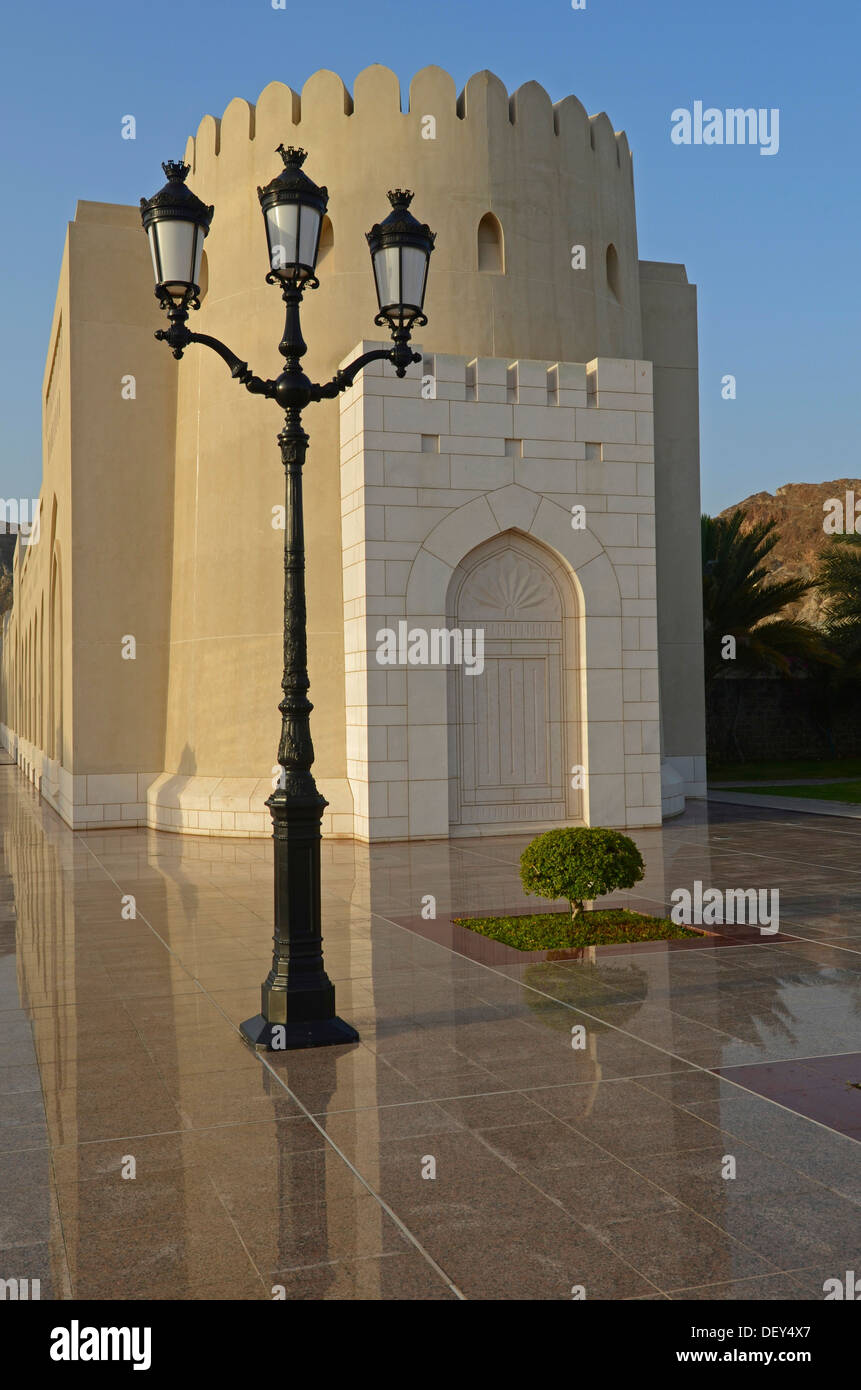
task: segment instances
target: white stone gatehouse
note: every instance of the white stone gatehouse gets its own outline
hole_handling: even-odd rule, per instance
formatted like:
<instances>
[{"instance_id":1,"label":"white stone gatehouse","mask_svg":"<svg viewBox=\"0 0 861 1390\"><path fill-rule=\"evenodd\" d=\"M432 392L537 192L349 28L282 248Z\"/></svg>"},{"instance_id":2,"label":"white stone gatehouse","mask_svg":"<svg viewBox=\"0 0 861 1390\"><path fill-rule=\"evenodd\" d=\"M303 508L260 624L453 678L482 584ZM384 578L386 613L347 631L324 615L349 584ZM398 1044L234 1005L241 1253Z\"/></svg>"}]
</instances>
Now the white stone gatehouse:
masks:
<instances>
[{"instance_id":1,"label":"white stone gatehouse","mask_svg":"<svg viewBox=\"0 0 861 1390\"><path fill-rule=\"evenodd\" d=\"M587 365L478 359L435 354L399 381L386 363L364 373L343 401L341 439L348 766L356 835L370 840L496 833L579 823L626 827L658 825L662 816L655 559L651 365L603 358ZM380 659L381 634L399 632L410 636L433 632L483 633L483 664L471 671L464 660L443 665L400 650L397 662Z\"/></svg>"}]
</instances>

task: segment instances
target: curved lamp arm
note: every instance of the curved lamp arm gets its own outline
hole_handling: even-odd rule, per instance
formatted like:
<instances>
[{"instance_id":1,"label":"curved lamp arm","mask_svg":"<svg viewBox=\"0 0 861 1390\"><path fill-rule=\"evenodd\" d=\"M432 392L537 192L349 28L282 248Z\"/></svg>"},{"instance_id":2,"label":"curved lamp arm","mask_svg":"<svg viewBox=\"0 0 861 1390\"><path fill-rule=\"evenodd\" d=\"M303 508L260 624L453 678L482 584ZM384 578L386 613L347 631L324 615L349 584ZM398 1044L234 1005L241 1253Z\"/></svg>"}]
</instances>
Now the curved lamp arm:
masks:
<instances>
[{"instance_id":1,"label":"curved lamp arm","mask_svg":"<svg viewBox=\"0 0 861 1390\"><path fill-rule=\"evenodd\" d=\"M362 354L345 368L339 370L328 383L312 386L312 400L329 399L333 398L350 387L361 370L373 361L386 360L395 365L397 376L404 377L408 364L422 361L421 354L411 351L407 345L399 342L391 349L378 349Z\"/></svg>"},{"instance_id":2,"label":"curved lamp arm","mask_svg":"<svg viewBox=\"0 0 861 1390\"><path fill-rule=\"evenodd\" d=\"M166 341L172 349L174 357L180 360L186 347L193 343L200 343L214 350L225 362L229 368L232 376L253 393L270 397L274 397L274 382L263 380L249 371L248 364L240 359L221 341L208 335L195 333L188 329L185 323L174 318L169 328L156 331L155 336L157 340Z\"/></svg>"},{"instance_id":3,"label":"curved lamp arm","mask_svg":"<svg viewBox=\"0 0 861 1390\"><path fill-rule=\"evenodd\" d=\"M190 342L200 343L211 348L223 359L230 369L232 376L239 381L249 392L274 397L274 382L259 378L250 371L247 363L242 361L219 340L208 335L195 333L191 333Z\"/></svg>"},{"instance_id":4,"label":"curved lamp arm","mask_svg":"<svg viewBox=\"0 0 861 1390\"><path fill-rule=\"evenodd\" d=\"M249 370L248 365L219 340L209 335L196 333L189 329L180 312L171 314L170 328L155 331L155 339L168 342L176 359L181 358L187 346L197 343L208 347L217 353L227 365L232 375L251 393L262 395L270 399L278 399L279 380L263 380ZM391 349L375 349L361 355L345 368L339 370L329 382L322 384L310 384L303 378L307 392L305 399L311 401L334 398L350 387L361 370L373 361L386 360L395 366L398 377L403 377L409 364L422 361L421 354L414 352L405 340L398 340Z\"/></svg>"}]
</instances>

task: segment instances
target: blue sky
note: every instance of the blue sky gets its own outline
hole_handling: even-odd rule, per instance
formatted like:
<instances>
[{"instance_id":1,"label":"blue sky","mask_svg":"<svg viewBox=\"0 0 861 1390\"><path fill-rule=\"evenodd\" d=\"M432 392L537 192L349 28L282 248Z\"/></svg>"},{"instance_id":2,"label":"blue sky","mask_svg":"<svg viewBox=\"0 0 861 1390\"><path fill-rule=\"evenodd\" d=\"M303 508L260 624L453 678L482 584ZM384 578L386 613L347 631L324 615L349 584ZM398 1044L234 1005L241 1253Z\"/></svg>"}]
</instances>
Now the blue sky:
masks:
<instances>
[{"instance_id":1,"label":"blue sky","mask_svg":"<svg viewBox=\"0 0 861 1390\"><path fill-rule=\"evenodd\" d=\"M40 481L40 388L65 227L79 198L133 203L159 186L160 160L176 155L205 112L219 115L234 95L252 100L276 78L298 89L316 68L331 67L351 86L357 72L374 61L393 67L405 88L416 69L434 62L450 70L459 89L473 71L490 67L512 90L527 80L539 80L555 101L573 91L591 113L606 109L616 129L625 128L634 153L641 257L683 262L699 287L703 506L710 511L784 483L859 475L861 280L858 275L860 6L848 0L587 0L586 10L573 11L570 0L428 0L424 2L322 0L273 11L270 0L154 0L132 4L116 0L47 1L6 9L0 69L0 156L6 196L0 234L5 340L0 388L4 424L0 477L2 496L34 496ZM780 108L780 150L771 158L750 147L677 146L670 140L671 112L699 101L714 107ZM121 117L136 115L137 140L120 139ZM721 399L723 375L737 377L737 400Z\"/></svg>"}]
</instances>

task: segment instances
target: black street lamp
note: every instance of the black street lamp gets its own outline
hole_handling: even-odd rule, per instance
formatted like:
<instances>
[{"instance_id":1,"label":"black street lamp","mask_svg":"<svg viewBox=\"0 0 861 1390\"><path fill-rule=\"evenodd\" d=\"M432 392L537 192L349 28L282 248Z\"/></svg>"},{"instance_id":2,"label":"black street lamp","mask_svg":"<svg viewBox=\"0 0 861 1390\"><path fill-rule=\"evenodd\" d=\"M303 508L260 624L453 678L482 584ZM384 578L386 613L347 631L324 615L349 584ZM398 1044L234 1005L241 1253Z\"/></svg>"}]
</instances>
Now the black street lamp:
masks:
<instances>
[{"instance_id":1,"label":"black street lamp","mask_svg":"<svg viewBox=\"0 0 861 1390\"><path fill-rule=\"evenodd\" d=\"M201 343L216 351L247 390L274 400L286 413L278 440L286 476L283 698L280 703L282 725L277 760L282 770L278 786L267 799L273 820L275 933L272 967L261 989L261 1013L241 1024L242 1035L257 1048L274 1051L356 1042L357 1031L335 1015L335 991L323 965L320 889L321 818L327 802L317 789L311 770L314 755L309 719L312 708L308 693L302 472L309 440L300 422L304 406L346 391L366 364L388 359L402 378L408 365L422 359L408 344L413 326L427 323L423 310L428 264L436 235L409 213L410 192L389 192L393 212L368 234L379 301L377 324L388 323L395 346L364 353L325 384L312 384L300 365L307 348L300 329L300 307L304 290L318 287L315 271L322 220L328 201L327 190L314 184L303 171L304 150L280 147L284 170L258 193L265 220L270 264L266 282L280 284L286 308L285 330L278 348L286 363L275 380L262 380L219 340L187 328L188 309L199 308L200 256L213 214L184 184L190 168L179 161L163 164L169 183L149 200L141 200L142 219L152 250L157 296L169 319L170 328L156 332L179 360L188 344Z\"/></svg>"}]
</instances>

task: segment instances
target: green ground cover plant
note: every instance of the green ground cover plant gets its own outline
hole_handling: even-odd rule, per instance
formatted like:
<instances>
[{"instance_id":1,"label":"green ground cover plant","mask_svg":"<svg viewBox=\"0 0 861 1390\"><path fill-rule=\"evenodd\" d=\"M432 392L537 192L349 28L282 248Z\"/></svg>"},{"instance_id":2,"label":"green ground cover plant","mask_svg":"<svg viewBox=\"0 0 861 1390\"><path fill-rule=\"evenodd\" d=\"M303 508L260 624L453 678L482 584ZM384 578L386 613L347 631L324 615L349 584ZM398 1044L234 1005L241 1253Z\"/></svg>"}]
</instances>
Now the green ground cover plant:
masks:
<instances>
[{"instance_id":1,"label":"green ground cover plant","mask_svg":"<svg viewBox=\"0 0 861 1390\"><path fill-rule=\"evenodd\" d=\"M708 777L711 782L785 780L790 781L795 778L836 777L861 777L861 759L855 758L835 759L777 761L765 761L725 764L709 764Z\"/></svg>"},{"instance_id":2,"label":"green ground cover plant","mask_svg":"<svg viewBox=\"0 0 861 1390\"><path fill-rule=\"evenodd\" d=\"M581 919L573 919L568 912L536 914L518 916L453 918L458 925L523 951L583 948L591 946L687 938L703 934L662 918L648 916L624 909L585 911Z\"/></svg>"}]
</instances>

